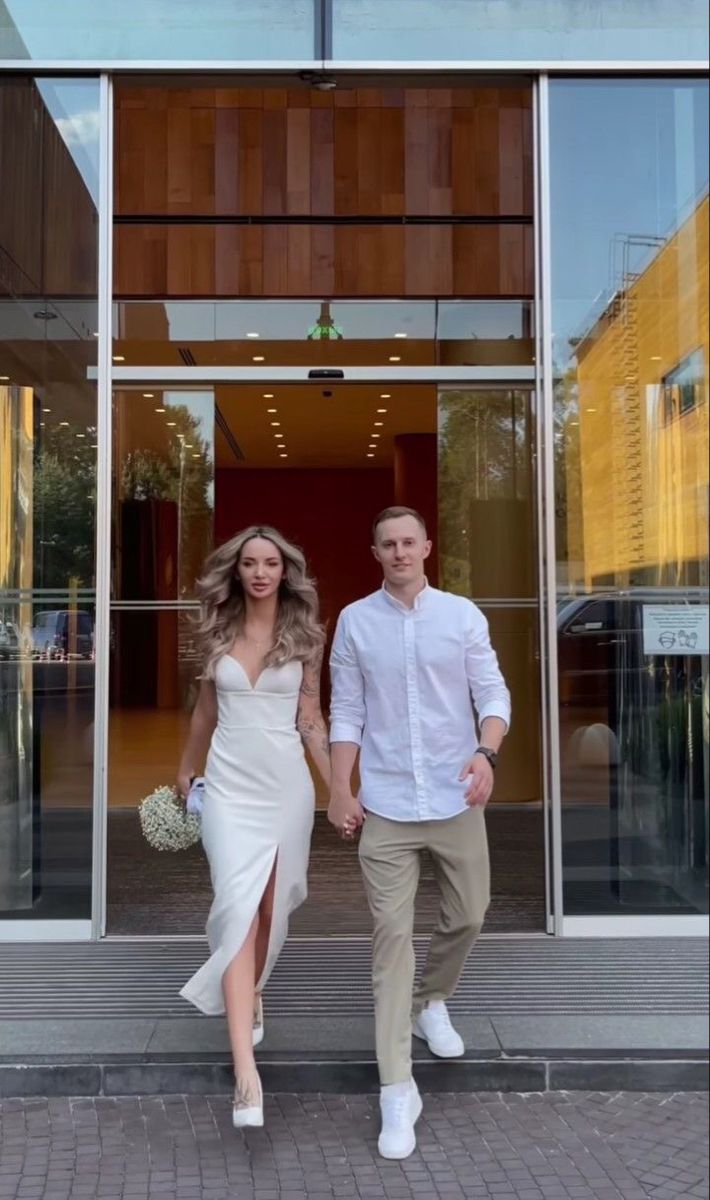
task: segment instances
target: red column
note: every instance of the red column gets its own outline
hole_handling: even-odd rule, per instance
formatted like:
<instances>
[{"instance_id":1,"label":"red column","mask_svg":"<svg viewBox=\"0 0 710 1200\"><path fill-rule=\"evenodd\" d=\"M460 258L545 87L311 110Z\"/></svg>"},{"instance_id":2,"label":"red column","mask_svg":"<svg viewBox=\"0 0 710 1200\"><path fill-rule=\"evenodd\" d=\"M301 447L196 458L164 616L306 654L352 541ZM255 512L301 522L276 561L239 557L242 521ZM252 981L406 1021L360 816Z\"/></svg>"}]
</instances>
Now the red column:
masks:
<instances>
[{"instance_id":1,"label":"red column","mask_svg":"<svg viewBox=\"0 0 710 1200\"><path fill-rule=\"evenodd\" d=\"M399 434L394 440L394 504L413 508L420 512L426 523L429 536L435 544L427 566L427 574L430 582L436 586L438 579L437 536L438 528L437 461L437 435L428 433Z\"/></svg>"}]
</instances>

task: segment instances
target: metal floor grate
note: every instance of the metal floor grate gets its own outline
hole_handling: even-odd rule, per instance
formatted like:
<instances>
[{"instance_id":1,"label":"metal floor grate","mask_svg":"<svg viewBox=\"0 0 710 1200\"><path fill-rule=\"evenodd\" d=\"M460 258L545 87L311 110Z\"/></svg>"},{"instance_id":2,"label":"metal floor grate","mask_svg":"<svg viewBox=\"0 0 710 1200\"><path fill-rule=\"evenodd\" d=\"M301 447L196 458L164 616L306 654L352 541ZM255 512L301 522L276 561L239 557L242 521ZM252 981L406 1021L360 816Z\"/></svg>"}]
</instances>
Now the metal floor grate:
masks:
<instances>
[{"instance_id":1,"label":"metal floor grate","mask_svg":"<svg viewBox=\"0 0 710 1200\"><path fill-rule=\"evenodd\" d=\"M673 1014L703 1014L708 1008L708 948L706 939L590 940L488 937L481 940L470 959L451 1007L454 1012L479 1015L664 1013ZM0 944L0 1019L123 1018L193 1017L195 1011L177 995L180 987L207 955L204 939L185 941L107 941L90 944ZM267 990L267 1007L272 1017L365 1015L371 1012L369 938L289 940ZM417 938L417 960L422 961L429 939Z\"/></svg>"}]
</instances>

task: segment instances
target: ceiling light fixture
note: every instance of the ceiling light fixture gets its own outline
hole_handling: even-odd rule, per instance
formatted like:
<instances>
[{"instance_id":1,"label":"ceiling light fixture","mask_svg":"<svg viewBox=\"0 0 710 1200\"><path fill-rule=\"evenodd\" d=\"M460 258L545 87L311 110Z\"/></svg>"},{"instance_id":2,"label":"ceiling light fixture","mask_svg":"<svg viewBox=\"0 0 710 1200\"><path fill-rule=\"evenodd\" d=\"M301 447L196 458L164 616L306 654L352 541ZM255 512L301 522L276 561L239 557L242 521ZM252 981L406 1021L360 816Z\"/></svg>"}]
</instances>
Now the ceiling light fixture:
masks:
<instances>
[{"instance_id":1,"label":"ceiling light fixture","mask_svg":"<svg viewBox=\"0 0 710 1200\"><path fill-rule=\"evenodd\" d=\"M395 339L406 339L408 335L407 334L406 332L396 332L394 335Z\"/></svg>"},{"instance_id":2,"label":"ceiling light fixture","mask_svg":"<svg viewBox=\"0 0 710 1200\"><path fill-rule=\"evenodd\" d=\"M379 408L376 410L378 414L386 414L388 410L385 408Z\"/></svg>"},{"instance_id":3,"label":"ceiling light fixture","mask_svg":"<svg viewBox=\"0 0 710 1200\"><path fill-rule=\"evenodd\" d=\"M42 412L46 414L51 412L52 411L50 407L42 407Z\"/></svg>"},{"instance_id":4,"label":"ceiling light fixture","mask_svg":"<svg viewBox=\"0 0 710 1200\"><path fill-rule=\"evenodd\" d=\"M67 427L69 426L69 422L67 421L60 421L59 424L60 427Z\"/></svg>"},{"instance_id":5,"label":"ceiling light fixture","mask_svg":"<svg viewBox=\"0 0 710 1200\"><path fill-rule=\"evenodd\" d=\"M125 360L125 356L121 355L113 355L113 361L118 363L119 362L124 362Z\"/></svg>"},{"instance_id":6,"label":"ceiling light fixture","mask_svg":"<svg viewBox=\"0 0 710 1200\"><path fill-rule=\"evenodd\" d=\"M383 421L377 421L373 423L375 427L383 427L384 423Z\"/></svg>"},{"instance_id":7,"label":"ceiling light fixture","mask_svg":"<svg viewBox=\"0 0 710 1200\"><path fill-rule=\"evenodd\" d=\"M246 337L249 339L258 339L260 336L259 332L247 332Z\"/></svg>"},{"instance_id":8,"label":"ceiling light fixture","mask_svg":"<svg viewBox=\"0 0 710 1200\"><path fill-rule=\"evenodd\" d=\"M196 459L201 457L199 453L193 453L192 455L193 459Z\"/></svg>"},{"instance_id":9,"label":"ceiling light fixture","mask_svg":"<svg viewBox=\"0 0 710 1200\"><path fill-rule=\"evenodd\" d=\"M169 421L171 422L166 422L166 425L169 427L175 427L177 423L173 421Z\"/></svg>"},{"instance_id":10,"label":"ceiling light fixture","mask_svg":"<svg viewBox=\"0 0 710 1200\"><path fill-rule=\"evenodd\" d=\"M163 413L167 410L163 407L156 407L154 411L157 413Z\"/></svg>"},{"instance_id":11,"label":"ceiling light fixture","mask_svg":"<svg viewBox=\"0 0 710 1200\"><path fill-rule=\"evenodd\" d=\"M375 457L374 453L370 452L368 452L367 455L368 458L373 458Z\"/></svg>"},{"instance_id":12,"label":"ceiling light fixture","mask_svg":"<svg viewBox=\"0 0 710 1200\"><path fill-rule=\"evenodd\" d=\"M143 398L154 398L154 393L143 393Z\"/></svg>"},{"instance_id":13,"label":"ceiling light fixture","mask_svg":"<svg viewBox=\"0 0 710 1200\"><path fill-rule=\"evenodd\" d=\"M402 357L398 356L389 356L389 361L394 363L395 362L400 362Z\"/></svg>"},{"instance_id":14,"label":"ceiling light fixture","mask_svg":"<svg viewBox=\"0 0 710 1200\"><path fill-rule=\"evenodd\" d=\"M269 400L274 399L274 394L270 393L264 393L262 397L263 398Z\"/></svg>"},{"instance_id":15,"label":"ceiling light fixture","mask_svg":"<svg viewBox=\"0 0 710 1200\"><path fill-rule=\"evenodd\" d=\"M288 455L287 453L283 453L278 456L283 459L284 459L288 457Z\"/></svg>"},{"instance_id":16,"label":"ceiling light fixture","mask_svg":"<svg viewBox=\"0 0 710 1200\"><path fill-rule=\"evenodd\" d=\"M385 394L380 394L380 399L383 400L387 400L391 398L391 394L387 393L383 393Z\"/></svg>"},{"instance_id":17,"label":"ceiling light fixture","mask_svg":"<svg viewBox=\"0 0 710 1200\"><path fill-rule=\"evenodd\" d=\"M265 360L264 356L253 356L253 361L256 362L264 362Z\"/></svg>"},{"instance_id":18,"label":"ceiling light fixture","mask_svg":"<svg viewBox=\"0 0 710 1200\"><path fill-rule=\"evenodd\" d=\"M370 435L373 439L375 438L379 438L382 436L378 433L373 433Z\"/></svg>"},{"instance_id":19,"label":"ceiling light fixture","mask_svg":"<svg viewBox=\"0 0 710 1200\"><path fill-rule=\"evenodd\" d=\"M273 427L280 427L281 424L280 421L273 421L269 424Z\"/></svg>"},{"instance_id":20,"label":"ceiling light fixture","mask_svg":"<svg viewBox=\"0 0 710 1200\"><path fill-rule=\"evenodd\" d=\"M78 433L77 432L76 437L81 439L85 438L86 435L83 433Z\"/></svg>"},{"instance_id":21,"label":"ceiling light fixture","mask_svg":"<svg viewBox=\"0 0 710 1200\"><path fill-rule=\"evenodd\" d=\"M281 433L275 433L274 435L275 439L283 439L284 437L285 436Z\"/></svg>"}]
</instances>

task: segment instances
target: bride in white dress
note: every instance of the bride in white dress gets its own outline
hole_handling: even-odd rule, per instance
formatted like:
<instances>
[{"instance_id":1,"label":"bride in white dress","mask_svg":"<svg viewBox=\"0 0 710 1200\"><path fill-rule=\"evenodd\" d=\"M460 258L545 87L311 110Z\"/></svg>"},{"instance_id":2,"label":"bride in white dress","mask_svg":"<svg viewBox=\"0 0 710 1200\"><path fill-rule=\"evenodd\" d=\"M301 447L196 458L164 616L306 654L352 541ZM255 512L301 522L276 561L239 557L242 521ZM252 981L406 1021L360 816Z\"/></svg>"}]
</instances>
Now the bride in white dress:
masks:
<instances>
[{"instance_id":1,"label":"bride in white dress","mask_svg":"<svg viewBox=\"0 0 710 1200\"><path fill-rule=\"evenodd\" d=\"M318 600L302 554L273 528L251 526L209 556L197 588L202 607L200 631L204 662L199 696L178 773L178 792L185 797L208 748L201 835L210 867L214 897L206 926L211 956L180 992L206 1015L227 1014L236 1080L233 1120L236 1127L263 1124L263 1098L253 1050L263 1034L261 993L287 936L289 914L306 899L309 851L314 815L314 788L304 751L305 743L324 782L329 783L328 737L320 706L320 681L324 634L318 619Z\"/></svg>"}]
</instances>

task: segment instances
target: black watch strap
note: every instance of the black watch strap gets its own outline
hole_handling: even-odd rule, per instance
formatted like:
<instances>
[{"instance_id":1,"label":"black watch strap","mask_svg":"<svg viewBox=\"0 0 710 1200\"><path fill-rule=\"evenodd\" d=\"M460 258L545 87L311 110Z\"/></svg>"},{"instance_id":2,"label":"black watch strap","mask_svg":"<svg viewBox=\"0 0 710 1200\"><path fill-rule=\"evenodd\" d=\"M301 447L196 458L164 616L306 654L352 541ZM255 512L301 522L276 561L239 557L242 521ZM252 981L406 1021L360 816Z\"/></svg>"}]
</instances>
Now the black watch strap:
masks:
<instances>
[{"instance_id":1,"label":"black watch strap","mask_svg":"<svg viewBox=\"0 0 710 1200\"><path fill-rule=\"evenodd\" d=\"M475 753L483 755L487 760L493 769L495 770L498 760L498 753L489 748L484 746L479 746Z\"/></svg>"}]
</instances>

